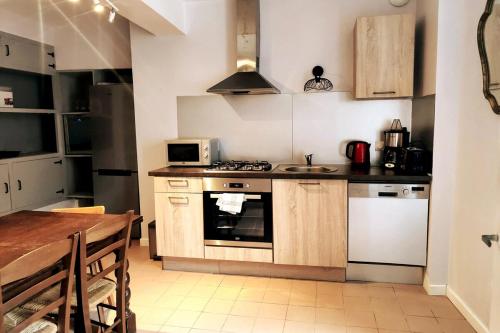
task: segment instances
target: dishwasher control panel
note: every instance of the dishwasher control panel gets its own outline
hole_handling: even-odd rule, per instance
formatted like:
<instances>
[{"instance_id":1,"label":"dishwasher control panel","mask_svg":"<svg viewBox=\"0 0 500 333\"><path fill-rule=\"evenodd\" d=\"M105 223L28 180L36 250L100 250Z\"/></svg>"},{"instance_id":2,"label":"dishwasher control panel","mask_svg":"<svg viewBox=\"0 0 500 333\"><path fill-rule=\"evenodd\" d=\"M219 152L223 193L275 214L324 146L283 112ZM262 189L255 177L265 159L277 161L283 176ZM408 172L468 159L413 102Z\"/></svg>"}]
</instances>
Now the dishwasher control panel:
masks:
<instances>
[{"instance_id":1,"label":"dishwasher control panel","mask_svg":"<svg viewBox=\"0 0 500 333\"><path fill-rule=\"evenodd\" d=\"M428 199L429 197L430 184L404 184L370 183L350 183L348 187L349 197L381 197L407 199Z\"/></svg>"}]
</instances>

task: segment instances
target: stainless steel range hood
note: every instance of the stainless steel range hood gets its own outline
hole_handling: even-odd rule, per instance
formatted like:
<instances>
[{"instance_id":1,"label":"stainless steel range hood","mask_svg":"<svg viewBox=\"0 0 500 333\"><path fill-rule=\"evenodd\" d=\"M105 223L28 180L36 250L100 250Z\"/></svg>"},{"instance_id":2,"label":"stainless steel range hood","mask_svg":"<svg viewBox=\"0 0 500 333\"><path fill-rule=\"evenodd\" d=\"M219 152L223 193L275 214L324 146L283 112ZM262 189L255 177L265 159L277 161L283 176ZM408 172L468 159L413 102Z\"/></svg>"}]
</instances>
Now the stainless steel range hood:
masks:
<instances>
[{"instance_id":1,"label":"stainless steel range hood","mask_svg":"<svg viewBox=\"0 0 500 333\"><path fill-rule=\"evenodd\" d=\"M208 93L227 94L277 94L281 92L259 73L260 39L260 15L259 0L237 0L237 72L207 90Z\"/></svg>"}]
</instances>

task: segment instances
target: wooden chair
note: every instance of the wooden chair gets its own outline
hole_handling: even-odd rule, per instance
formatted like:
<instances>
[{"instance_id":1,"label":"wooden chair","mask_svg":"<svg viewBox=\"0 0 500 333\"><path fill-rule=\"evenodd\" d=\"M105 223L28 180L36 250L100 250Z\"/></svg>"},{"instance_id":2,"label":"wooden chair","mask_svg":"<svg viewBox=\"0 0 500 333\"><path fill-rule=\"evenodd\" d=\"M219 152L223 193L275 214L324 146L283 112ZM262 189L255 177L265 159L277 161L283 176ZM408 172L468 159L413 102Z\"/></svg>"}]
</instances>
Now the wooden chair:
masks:
<instances>
[{"instance_id":1,"label":"wooden chair","mask_svg":"<svg viewBox=\"0 0 500 333\"><path fill-rule=\"evenodd\" d=\"M52 209L52 212L71 213L93 214L105 214L105 206L93 206L89 207L82 207L68 208L64 208Z\"/></svg>"},{"instance_id":2,"label":"wooden chair","mask_svg":"<svg viewBox=\"0 0 500 333\"><path fill-rule=\"evenodd\" d=\"M78 235L75 235L69 239L54 242L34 250L19 258L0 270L0 333L33 333L70 332L70 317L71 295L73 287L75 264L77 255ZM59 292L50 303L34 311L27 310L21 307L25 302L39 294L52 288L54 284L59 285ZM2 300L3 286L38 275L44 271L43 278L35 278L36 283L31 287L23 289L10 299ZM59 313L57 325L45 316L57 309Z\"/></svg>"}]
</instances>

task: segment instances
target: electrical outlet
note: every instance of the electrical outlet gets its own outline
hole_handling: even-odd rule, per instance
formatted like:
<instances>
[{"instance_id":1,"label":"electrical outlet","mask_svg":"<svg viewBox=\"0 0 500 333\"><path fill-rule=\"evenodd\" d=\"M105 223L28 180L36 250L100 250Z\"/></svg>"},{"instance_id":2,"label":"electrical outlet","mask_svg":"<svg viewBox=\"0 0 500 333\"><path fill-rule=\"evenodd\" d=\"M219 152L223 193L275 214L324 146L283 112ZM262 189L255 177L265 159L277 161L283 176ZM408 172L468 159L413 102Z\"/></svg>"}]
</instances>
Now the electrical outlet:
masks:
<instances>
[{"instance_id":1,"label":"electrical outlet","mask_svg":"<svg viewBox=\"0 0 500 333\"><path fill-rule=\"evenodd\" d=\"M384 149L384 141L376 141L375 147L375 151L383 151Z\"/></svg>"}]
</instances>

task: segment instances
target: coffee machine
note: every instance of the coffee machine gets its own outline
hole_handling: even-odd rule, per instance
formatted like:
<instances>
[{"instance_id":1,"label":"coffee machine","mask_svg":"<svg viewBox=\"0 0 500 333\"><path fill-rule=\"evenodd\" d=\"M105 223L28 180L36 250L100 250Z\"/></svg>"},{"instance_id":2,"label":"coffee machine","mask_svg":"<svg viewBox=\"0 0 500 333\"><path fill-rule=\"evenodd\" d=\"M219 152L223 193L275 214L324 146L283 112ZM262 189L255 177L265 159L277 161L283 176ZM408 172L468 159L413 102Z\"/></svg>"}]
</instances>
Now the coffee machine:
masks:
<instances>
[{"instance_id":1,"label":"coffee machine","mask_svg":"<svg viewBox=\"0 0 500 333\"><path fill-rule=\"evenodd\" d=\"M400 169L403 163L404 155L404 150L409 144L409 133L406 127L402 127L400 119L394 119L390 129L384 132L384 148L383 161L385 169Z\"/></svg>"}]
</instances>

